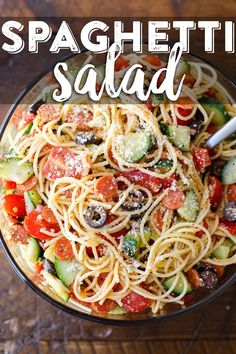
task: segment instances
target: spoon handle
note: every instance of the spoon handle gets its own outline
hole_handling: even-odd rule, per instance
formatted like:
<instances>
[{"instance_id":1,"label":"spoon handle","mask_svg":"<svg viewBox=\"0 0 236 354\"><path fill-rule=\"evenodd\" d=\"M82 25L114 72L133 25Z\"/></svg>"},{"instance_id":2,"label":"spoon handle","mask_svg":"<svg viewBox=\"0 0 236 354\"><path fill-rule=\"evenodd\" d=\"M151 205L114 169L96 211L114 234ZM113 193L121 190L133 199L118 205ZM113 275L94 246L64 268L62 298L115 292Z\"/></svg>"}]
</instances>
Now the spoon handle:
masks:
<instances>
[{"instance_id":1,"label":"spoon handle","mask_svg":"<svg viewBox=\"0 0 236 354\"><path fill-rule=\"evenodd\" d=\"M212 148L228 137L235 132L236 132L236 117L234 117L218 131L209 138L206 143L206 147Z\"/></svg>"}]
</instances>

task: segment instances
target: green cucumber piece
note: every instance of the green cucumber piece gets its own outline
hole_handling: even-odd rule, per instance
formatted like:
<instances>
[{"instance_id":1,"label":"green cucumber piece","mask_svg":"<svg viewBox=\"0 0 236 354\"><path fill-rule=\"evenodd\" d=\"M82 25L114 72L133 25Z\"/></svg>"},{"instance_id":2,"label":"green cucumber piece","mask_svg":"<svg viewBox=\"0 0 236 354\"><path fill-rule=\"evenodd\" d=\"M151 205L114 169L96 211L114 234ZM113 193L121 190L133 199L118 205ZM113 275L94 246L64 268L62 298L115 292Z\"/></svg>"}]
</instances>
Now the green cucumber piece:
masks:
<instances>
[{"instance_id":1,"label":"green cucumber piece","mask_svg":"<svg viewBox=\"0 0 236 354\"><path fill-rule=\"evenodd\" d=\"M149 241L152 237L152 230L150 228L144 227L144 237L147 243L149 242ZM140 237L140 247L144 247L145 245L142 240L141 235Z\"/></svg>"},{"instance_id":2,"label":"green cucumber piece","mask_svg":"<svg viewBox=\"0 0 236 354\"><path fill-rule=\"evenodd\" d=\"M45 250L44 254L44 258L45 258L53 263L55 263L55 256L53 252L54 246L53 244L51 245Z\"/></svg>"},{"instance_id":3,"label":"green cucumber piece","mask_svg":"<svg viewBox=\"0 0 236 354\"><path fill-rule=\"evenodd\" d=\"M28 190L28 194L30 199L35 207L36 207L40 204L42 203L42 199L38 192L36 191L38 190L33 189L29 191Z\"/></svg>"},{"instance_id":4,"label":"green cucumber piece","mask_svg":"<svg viewBox=\"0 0 236 354\"><path fill-rule=\"evenodd\" d=\"M192 189L187 192L183 206L178 209L177 211L181 218L182 218L187 221L191 222L195 221L198 215L199 211L199 202L196 194Z\"/></svg>"},{"instance_id":5,"label":"green cucumber piece","mask_svg":"<svg viewBox=\"0 0 236 354\"><path fill-rule=\"evenodd\" d=\"M178 295L182 293L183 288L184 284L182 278L180 278L175 287L172 291L174 294ZM163 285L165 289L166 290L168 291L171 287L172 286L174 281L176 277L177 276L172 276L164 281ZM185 293L191 293L193 291L192 287L187 278L184 274L182 274L185 278L188 284L187 288L187 292Z\"/></svg>"},{"instance_id":6,"label":"green cucumber piece","mask_svg":"<svg viewBox=\"0 0 236 354\"><path fill-rule=\"evenodd\" d=\"M176 68L175 76L178 80L179 79L185 74L190 72L190 64L184 60L182 59L181 59L178 64Z\"/></svg>"},{"instance_id":7,"label":"green cucumber piece","mask_svg":"<svg viewBox=\"0 0 236 354\"><path fill-rule=\"evenodd\" d=\"M222 172L222 181L223 185L227 185L236 183L236 157L232 157L224 166Z\"/></svg>"},{"instance_id":8,"label":"green cucumber piece","mask_svg":"<svg viewBox=\"0 0 236 354\"><path fill-rule=\"evenodd\" d=\"M140 247L140 236L137 234L133 232L130 232L126 234L123 240L123 252L129 257L135 257Z\"/></svg>"},{"instance_id":9,"label":"green cucumber piece","mask_svg":"<svg viewBox=\"0 0 236 354\"><path fill-rule=\"evenodd\" d=\"M227 259L229 257L231 248L223 243L224 244L219 245L215 250L213 254L214 257L218 259Z\"/></svg>"},{"instance_id":10,"label":"green cucumber piece","mask_svg":"<svg viewBox=\"0 0 236 354\"><path fill-rule=\"evenodd\" d=\"M56 257L55 258L55 269L57 274L59 278L65 286L69 287L73 282L77 273L78 273L79 267L78 263L75 259L73 260L61 260Z\"/></svg>"},{"instance_id":11,"label":"green cucumber piece","mask_svg":"<svg viewBox=\"0 0 236 354\"><path fill-rule=\"evenodd\" d=\"M173 166L173 162L170 160L166 159L163 159L159 160L157 164L153 167L160 170L162 172L160 173L165 173L171 170L172 166Z\"/></svg>"},{"instance_id":12,"label":"green cucumber piece","mask_svg":"<svg viewBox=\"0 0 236 354\"><path fill-rule=\"evenodd\" d=\"M191 140L190 128L186 126L170 125L168 125L168 135L171 142L182 151L184 152L188 152L190 149L190 138Z\"/></svg>"},{"instance_id":13,"label":"green cucumber piece","mask_svg":"<svg viewBox=\"0 0 236 354\"><path fill-rule=\"evenodd\" d=\"M137 162L142 159L145 154L151 149L152 143L151 134L148 132L146 132L142 131L144 132L130 133L125 136L118 136L117 139L119 152L118 152L123 159L128 162Z\"/></svg>"},{"instance_id":14,"label":"green cucumber piece","mask_svg":"<svg viewBox=\"0 0 236 354\"><path fill-rule=\"evenodd\" d=\"M40 249L39 243L35 238L29 237L28 239L28 243L26 244L21 244L20 247L23 253L23 257L27 260L26 261L35 263L39 258L41 251L41 247Z\"/></svg>"},{"instance_id":15,"label":"green cucumber piece","mask_svg":"<svg viewBox=\"0 0 236 354\"><path fill-rule=\"evenodd\" d=\"M32 128L33 124L33 122L30 122L26 127L22 135L23 136L28 135L30 132Z\"/></svg>"},{"instance_id":16,"label":"green cucumber piece","mask_svg":"<svg viewBox=\"0 0 236 354\"><path fill-rule=\"evenodd\" d=\"M65 290L64 286L60 280L58 278L51 274L45 271L42 271L43 275L46 281L51 287L58 295L60 297L67 303L70 297L68 292L66 291Z\"/></svg>"},{"instance_id":17,"label":"green cucumber piece","mask_svg":"<svg viewBox=\"0 0 236 354\"><path fill-rule=\"evenodd\" d=\"M26 190L26 192L24 192L24 198L25 202L26 212L28 214L31 212L35 209L35 207L33 203L30 198L29 194Z\"/></svg>"},{"instance_id":18,"label":"green cucumber piece","mask_svg":"<svg viewBox=\"0 0 236 354\"><path fill-rule=\"evenodd\" d=\"M110 311L108 313L112 315L120 315L127 314L127 312L124 307L122 307L118 305Z\"/></svg>"},{"instance_id":19,"label":"green cucumber piece","mask_svg":"<svg viewBox=\"0 0 236 354\"><path fill-rule=\"evenodd\" d=\"M203 97L199 99L199 102L202 106L208 115L210 115L212 111L213 113L214 111L214 115L211 121L214 124L218 125L222 125L226 123L230 118L230 117L226 110L225 105L221 103L215 99L210 97Z\"/></svg>"},{"instance_id":20,"label":"green cucumber piece","mask_svg":"<svg viewBox=\"0 0 236 354\"><path fill-rule=\"evenodd\" d=\"M151 100L153 106L159 105L164 103L165 100L164 95L165 94L153 94L153 92L150 96L150 100Z\"/></svg>"},{"instance_id":21,"label":"green cucumber piece","mask_svg":"<svg viewBox=\"0 0 236 354\"><path fill-rule=\"evenodd\" d=\"M26 162L21 165L17 165L19 164L17 163L21 161L21 159L13 157L8 158L3 160L0 160L0 177L6 180L11 180L17 183L17 184L21 184L23 183L32 176L34 172L33 170L33 166L30 162Z\"/></svg>"}]
</instances>

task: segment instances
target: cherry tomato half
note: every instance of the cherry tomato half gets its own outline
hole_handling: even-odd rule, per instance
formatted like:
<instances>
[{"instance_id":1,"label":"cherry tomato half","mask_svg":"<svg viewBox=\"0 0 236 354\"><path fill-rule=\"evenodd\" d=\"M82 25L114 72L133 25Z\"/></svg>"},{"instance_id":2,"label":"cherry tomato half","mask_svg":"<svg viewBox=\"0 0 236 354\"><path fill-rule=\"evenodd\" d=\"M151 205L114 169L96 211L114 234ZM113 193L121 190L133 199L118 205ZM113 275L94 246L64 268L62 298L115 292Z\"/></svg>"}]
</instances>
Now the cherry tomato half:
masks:
<instances>
[{"instance_id":1,"label":"cherry tomato half","mask_svg":"<svg viewBox=\"0 0 236 354\"><path fill-rule=\"evenodd\" d=\"M11 194L7 194L9 195L4 196L2 202L3 206L7 213L13 216L22 218L26 215L26 211L24 197L21 195Z\"/></svg>"},{"instance_id":2,"label":"cherry tomato half","mask_svg":"<svg viewBox=\"0 0 236 354\"><path fill-rule=\"evenodd\" d=\"M178 209L183 205L185 198L184 193L178 188L175 190L169 190L168 194L163 198L162 203L163 207L164 207L170 210L174 210Z\"/></svg>"},{"instance_id":3,"label":"cherry tomato half","mask_svg":"<svg viewBox=\"0 0 236 354\"><path fill-rule=\"evenodd\" d=\"M102 314L107 313L113 309L117 304L114 300L108 299L106 299L102 305L97 302L91 303L91 307L95 312L100 313Z\"/></svg>"},{"instance_id":4,"label":"cherry tomato half","mask_svg":"<svg viewBox=\"0 0 236 354\"><path fill-rule=\"evenodd\" d=\"M230 185L229 186L227 191L228 201L231 202L236 202L236 184L232 184Z\"/></svg>"},{"instance_id":5,"label":"cherry tomato half","mask_svg":"<svg viewBox=\"0 0 236 354\"><path fill-rule=\"evenodd\" d=\"M223 187L221 183L218 178L214 176L210 176L208 181L209 189L209 195L210 201L212 208L217 208L219 205L222 199L223 193Z\"/></svg>"},{"instance_id":6,"label":"cherry tomato half","mask_svg":"<svg viewBox=\"0 0 236 354\"><path fill-rule=\"evenodd\" d=\"M138 294L133 291L131 291L122 301L124 307L130 312L138 312L142 311L151 306L151 300L144 297Z\"/></svg>"},{"instance_id":7,"label":"cherry tomato half","mask_svg":"<svg viewBox=\"0 0 236 354\"><path fill-rule=\"evenodd\" d=\"M198 147L199 148L195 148L192 153L194 163L197 170L202 173L203 172L204 172L207 167L211 165L211 159L209 155L209 153L207 149Z\"/></svg>"},{"instance_id":8,"label":"cherry tomato half","mask_svg":"<svg viewBox=\"0 0 236 354\"><path fill-rule=\"evenodd\" d=\"M120 56L116 59L115 64L115 71L119 71L128 67L129 65L129 61L124 58L123 56Z\"/></svg>"},{"instance_id":9,"label":"cherry tomato half","mask_svg":"<svg viewBox=\"0 0 236 354\"><path fill-rule=\"evenodd\" d=\"M25 193L23 192L27 191L31 190L37 186L38 182L37 178L35 176L31 176L33 177L30 177L27 181L22 184L17 184L17 190L21 193Z\"/></svg>"},{"instance_id":10,"label":"cherry tomato half","mask_svg":"<svg viewBox=\"0 0 236 354\"><path fill-rule=\"evenodd\" d=\"M113 176L102 176L97 180L95 188L96 193L104 198L105 200L110 201L115 197L118 195L118 186L116 180Z\"/></svg>"},{"instance_id":11,"label":"cherry tomato half","mask_svg":"<svg viewBox=\"0 0 236 354\"><path fill-rule=\"evenodd\" d=\"M161 64L161 62L158 56L150 54L151 55L146 56L144 59L145 61L154 66L160 66Z\"/></svg>"},{"instance_id":12,"label":"cherry tomato half","mask_svg":"<svg viewBox=\"0 0 236 354\"><path fill-rule=\"evenodd\" d=\"M47 231L56 233L60 231L60 228L58 224L52 224L48 223L44 220L43 220L41 212L38 211L38 210L34 210L26 216L23 223L25 230L27 231L29 235L40 240L46 240L51 239L51 236L46 235L46 234L39 230L43 229L47 230Z\"/></svg>"},{"instance_id":13,"label":"cherry tomato half","mask_svg":"<svg viewBox=\"0 0 236 354\"><path fill-rule=\"evenodd\" d=\"M63 237L55 242L53 249L54 255L58 258L62 260L68 260L74 257L74 253L70 242L67 238Z\"/></svg>"}]
</instances>

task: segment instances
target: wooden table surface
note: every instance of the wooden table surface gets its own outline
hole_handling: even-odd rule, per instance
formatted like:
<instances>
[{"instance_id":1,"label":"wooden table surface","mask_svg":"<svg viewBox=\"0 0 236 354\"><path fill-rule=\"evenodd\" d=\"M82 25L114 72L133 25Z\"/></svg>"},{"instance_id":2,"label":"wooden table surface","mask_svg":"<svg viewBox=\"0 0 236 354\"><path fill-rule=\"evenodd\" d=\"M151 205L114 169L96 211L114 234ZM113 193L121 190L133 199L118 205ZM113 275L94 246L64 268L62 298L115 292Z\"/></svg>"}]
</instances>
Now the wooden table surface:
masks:
<instances>
[{"instance_id":1,"label":"wooden table surface","mask_svg":"<svg viewBox=\"0 0 236 354\"><path fill-rule=\"evenodd\" d=\"M178 319L165 321L155 325L146 325L131 327L120 327L94 324L94 323L78 319L60 311L40 298L18 278L0 250L0 354L25 353L29 354L40 353L51 353L112 354L170 354L174 353L185 354L190 353L195 354L227 354L236 353L236 286L233 286L222 295L206 307ZM236 4L235 0L220 1L216 0L202 0L198 1L188 0L133 0L116 2L105 0L56 1L48 0L14 0L0 2L1 16L160 16L165 17L170 16L187 17L200 16L220 16L231 17L236 14ZM231 55L224 70L235 79L236 77L235 55ZM26 83L24 71L17 71L16 76L16 82L22 79ZM223 54L219 53L214 59L218 66L222 66ZM0 62L2 73L4 65L11 66L7 57ZM11 80L8 84L9 89L14 86Z\"/></svg>"}]
</instances>

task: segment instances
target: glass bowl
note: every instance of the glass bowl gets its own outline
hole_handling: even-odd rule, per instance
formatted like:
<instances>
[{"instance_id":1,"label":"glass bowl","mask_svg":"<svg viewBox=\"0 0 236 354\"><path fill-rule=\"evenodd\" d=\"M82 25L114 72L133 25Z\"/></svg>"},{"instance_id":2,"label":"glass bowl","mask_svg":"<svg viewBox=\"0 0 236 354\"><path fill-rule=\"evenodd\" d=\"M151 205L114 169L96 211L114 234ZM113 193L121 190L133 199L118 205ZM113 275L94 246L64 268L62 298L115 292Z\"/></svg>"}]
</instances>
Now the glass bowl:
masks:
<instances>
[{"instance_id":1,"label":"glass bowl","mask_svg":"<svg viewBox=\"0 0 236 354\"><path fill-rule=\"evenodd\" d=\"M11 242L7 230L7 221L4 216L1 207L0 214L1 219L0 224L1 231L0 240L3 250L19 277L26 283L39 295L53 305L68 313L81 318L105 324L122 325L134 325L146 322L154 322L182 315L198 308L208 303L223 292L236 281L236 265L227 267L224 275L215 288L211 291L202 289L197 291L193 299L186 303L184 307L176 304L167 304L164 308L161 313L154 314L149 311L145 312L119 315L100 314L88 313L78 308L69 302L65 303L39 276L36 276L32 269L27 264L22 257L19 247ZM28 86L16 100L7 113L1 126L0 133L0 151L7 151L8 147L8 137L9 132L14 135L17 131L14 121L14 116L24 110L25 106L36 101L41 94L42 90L47 86L50 81L51 75L51 70L41 75ZM221 83L229 92L232 96L236 96L236 86L231 79L216 69L218 75L218 79ZM90 53L85 51L82 53L72 56L66 60L69 65L81 65ZM187 60L196 61L203 61L199 58L192 55L185 55ZM93 60L96 65L96 55ZM130 48L126 48L127 52Z\"/></svg>"}]
</instances>

